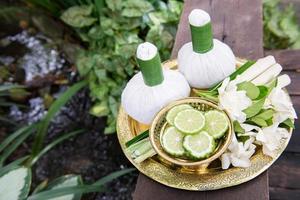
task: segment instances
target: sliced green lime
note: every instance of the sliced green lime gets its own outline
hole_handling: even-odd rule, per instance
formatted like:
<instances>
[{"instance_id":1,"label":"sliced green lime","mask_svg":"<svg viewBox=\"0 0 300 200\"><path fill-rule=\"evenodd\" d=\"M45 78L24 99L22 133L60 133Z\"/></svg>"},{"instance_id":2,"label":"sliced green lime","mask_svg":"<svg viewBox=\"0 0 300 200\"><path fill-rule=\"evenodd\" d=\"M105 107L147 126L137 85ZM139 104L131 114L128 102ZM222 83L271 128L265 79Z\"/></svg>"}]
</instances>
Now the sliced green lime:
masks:
<instances>
[{"instance_id":1,"label":"sliced green lime","mask_svg":"<svg viewBox=\"0 0 300 200\"><path fill-rule=\"evenodd\" d=\"M181 111L175 116L174 123L175 127L180 131L187 134L194 134L198 132L204 127L205 123L205 118L203 114L199 111L194 109L187 109L182 111Z\"/></svg>"},{"instance_id":2,"label":"sliced green lime","mask_svg":"<svg viewBox=\"0 0 300 200\"><path fill-rule=\"evenodd\" d=\"M215 139L221 138L225 133L227 130L229 126L228 120L227 116L223 113L219 111L215 110L210 110L212 111L209 111L204 114L206 123L204 129L206 131Z\"/></svg>"},{"instance_id":3,"label":"sliced green lime","mask_svg":"<svg viewBox=\"0 0 300 200\"><path fill-rule=\"evenodd\" d=\"M200 159L208 157L214 150L216 146L215 143L214 138L211 136L205 131L200 131L202 132L192 135L188 135L184 137L183 145L184 149L188 152L188 155L195 159Z\"/></svg>"},{"instance_id":4,"label":"sliced green lime","mask_svg":"<svg viewBox=\"0 0 300 200\"><path fill-rule=\"evenodd\" d=\"M176 156L180 156L184 155L185 152L182 145L184 136L184 134L180 132L174 127L170 127L166 129L166 130L163 134L161 141L162 141L162 146L165 151L172 155Z\"/></svg>"},{"instance_id":5,"label":"sliced green lime","mask_svg":"<svg viewBox=\"0 0 300 200\"><path fill-rule=\"evenodd\" d=\"M180 104L182 105L175 106L169 110L167 114L166 119L169 124L174 125L174 120L176 116L180 111L188 109L192 109L193 107L187 104Z\"/></svg>"}]
</instances>

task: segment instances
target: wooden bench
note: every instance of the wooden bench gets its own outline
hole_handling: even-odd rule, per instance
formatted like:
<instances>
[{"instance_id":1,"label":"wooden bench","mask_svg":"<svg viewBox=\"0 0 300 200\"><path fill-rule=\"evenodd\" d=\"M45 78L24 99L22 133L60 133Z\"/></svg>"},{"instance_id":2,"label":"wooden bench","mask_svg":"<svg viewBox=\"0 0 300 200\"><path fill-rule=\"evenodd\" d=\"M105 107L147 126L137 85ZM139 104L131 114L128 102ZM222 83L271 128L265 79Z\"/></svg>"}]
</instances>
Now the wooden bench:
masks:
<instances>
[{"instance_id":1,"label":"wooden bench","mask_svg":"<svg viewBox=\"0 0 300 200\"><path fill-rule=\"evenodd\" d=\"M262 0L253 0L249 1L243 0L185 0L184 7L180 21L172 54L172 58L176 58L178 51L183 44L191 40L187 17L190 11L195 8L200 8L209 12L212 18L214 33L215 37L231 46L236 56L252 59L256 59L265 55L274 55L277 61L282 65L284 69L283 73L289 74L292 80L292 84L287 88L290 94L296 110L298 114L300 110L300 50L285 50L263 51ZM253 180L238 186L215 191L199 192L192 192L170 188L154 181L141 174L139 176L135 191L133 195L134 200L152 200L195 199L199 200L206 199L228 199L232 200L249 199L258 200L263 199L274 199L287 200L300 199L300 134L298 133L300 129L300 123L298 119L296 122L296 129L286 150L280 158L274 164L269 170ZM300 0L292 0L296 5L296 9L300 10ZM284 4L291 0L283 0ZM270 178L270 185L268 180Z\"/></svg>"}]
</instances>

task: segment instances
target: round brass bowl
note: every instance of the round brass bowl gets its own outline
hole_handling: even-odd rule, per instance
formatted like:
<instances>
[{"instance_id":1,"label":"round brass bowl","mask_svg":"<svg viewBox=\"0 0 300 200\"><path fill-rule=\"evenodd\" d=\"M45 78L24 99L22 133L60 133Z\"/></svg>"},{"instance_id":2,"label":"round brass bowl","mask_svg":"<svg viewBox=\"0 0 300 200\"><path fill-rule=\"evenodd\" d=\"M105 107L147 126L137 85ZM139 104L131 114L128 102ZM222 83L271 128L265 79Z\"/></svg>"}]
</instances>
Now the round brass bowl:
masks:
<instances>
[{"instance_id":1,"label":"round brass bowl","mask_svg":"<svg viewBox=\"0 0 300 200\"><path fill-rule=\"evenodd\" d=\"M228 115L225 111L220 109L215 103L208 101L198 97L189 97L173 102L165 107L157 114L152 123L149 134L151 143L154 149L161 158L166 161L181 167L193 169L194 170L206 168L212 161L220 157L226 150L230 143L233 132L233 126L231 121ZM164 151L161 145L161 137L165 129L169 126L166 120L166 115L169 110L175 106L179 105L181 104L189 104L194 108L200 111L217 110L226 114L229 123L229 127L224 137L219 140L217 147L211 156L205 159L197 161L189 160L181 158L177 158L173 157Z\"/></svg>"}]
</instances>

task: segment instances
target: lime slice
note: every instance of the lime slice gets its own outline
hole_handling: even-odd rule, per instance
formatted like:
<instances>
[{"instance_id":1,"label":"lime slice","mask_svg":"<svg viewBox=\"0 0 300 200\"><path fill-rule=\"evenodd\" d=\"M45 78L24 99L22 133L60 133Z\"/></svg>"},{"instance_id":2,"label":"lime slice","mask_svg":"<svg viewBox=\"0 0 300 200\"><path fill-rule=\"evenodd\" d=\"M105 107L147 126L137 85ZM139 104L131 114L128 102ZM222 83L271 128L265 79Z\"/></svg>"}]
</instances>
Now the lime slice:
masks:
<instances>
[{"instance_id":1,"label":"lime slice","mask_svg":"<svg viewBox=\"0 0 300 200\"><path fill-rule=\"evenodd\" d=\"M200 131L202 132L192 135L188 135L184 137L183 145L184 149L188 152L188 155L195 159L200 159L208 157L214 150L216 145L215 146L215 142L212 136L211 136L205 131Z\"/></svg>"},{"instance_id":2,"label":"lime slice","mask_svg":"<svg viewBox=\"0 0 300 200\"><path fill-rule=\"evenodd\" d=\"M167 114L166 119L169 124L174 125L174 119L179 112L183 110L190 109L194 108L193 107L187 104L180 104L182 105L175 106L169 110Z\"/></svg>"},{"instance_id":3,"label":"lime slice","mask_svg":"<svg viewBox=\"0 0 300 200\"><path fill-rule=\"evenodd\" d=\"M212 111L209 111L204 114L206 123L204 129L206 131L215 139L221 138L225 133L227 130L229 126L228 120L227 116L223 113L219 111L215 110L210 110Z\"/></svg>"},{"instance_id":4,"label":"lime slice","mask_svg":"<svg viewBox=\"0 0 300 200\"><path fill-rule=\"evenodd\" d=\"M181 156L185 153L184 149L182 145L184 136L184 134L180 132L174 127L168 127L163 134L161 141L162 141L162 146L165 151L172 155L177 156Z\"/></svg>"},{"instance_id":5,"label":"lime slice","mask_svg":"<svg viewBox=\"0 0 300 200\"><path fill-rule=\"evenodd\" d=\"M204 127L205 123L205 118L203 114L201 112L194 109L185 109L187 110L180 111L176 116L174 120L174 124L177 129L182 132L188 134L194 134L198 132Z\"/></svg>"}]
</instances>

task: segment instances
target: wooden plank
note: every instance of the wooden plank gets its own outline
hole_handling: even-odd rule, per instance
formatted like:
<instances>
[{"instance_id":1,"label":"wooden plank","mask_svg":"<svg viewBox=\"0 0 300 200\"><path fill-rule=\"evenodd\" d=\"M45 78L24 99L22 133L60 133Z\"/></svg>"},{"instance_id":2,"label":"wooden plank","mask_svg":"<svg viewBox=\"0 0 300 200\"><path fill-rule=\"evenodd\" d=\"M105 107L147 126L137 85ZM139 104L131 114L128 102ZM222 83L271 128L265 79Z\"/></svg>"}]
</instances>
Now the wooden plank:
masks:
<instances>
[{"instance_id":1,"label":"wooden plank","mask_svg":"<svg viewBox=\"0 0 300 200\"><path fill-rule=\"evenodd\" d=\"M217 199L228 200L260 200L269 199L268 192L268 187L263 187L261 183L265 184L265 180L267 179L267 171L264 174L258 177L254 180L248 182L241 185L224 189L214 191L204 192L192 192L184 190L179 190L162 185L158 184L153 180L141 174L139 175L136 187L136 190L133 195L133 200L174 200L178 199L191 200L212 200Z\"/></svg>"},{"instance_id":2,"label":"wooden plank","mask_svg":"<svg viewBox=\"0 0 300 200\"><path fill-rule=\"evenodd\" d=\"M275 57L276 61L282 65L284 70L300 70L300 50L292 50L286 49L288 50L273 50L265 51L265 55L272 55Z\"/></svg>"},{"instance_id":3,"label":"wooden plank","mask_svg":"<svg viewBox=\"0 0 300 200\"><path fill-rule=\"evenodd\" d=\"M178 51L182 45L191 40L188 22L188 16L191 10L197 8L203 9L210 13L212 20L214 33L215 37L225 42L230 46L231 46L236 56L252 59L256 59L263 56L263 50L262 15L262 1L260 0L245 1L241 0L186 0L184 6L180 21L172 54L172 58L176 58ZM133 200L148 200L153 199L157 200L170 199L207 199L211 200L218 199L258 199L263 200L269 198L268 189L268 176L266 172L253 180L238 186L220 190L205 192L189 192L187 191L174 189L157 183L149 178L141 174L139 176L135 191L133 195Z\"/></svg>"},{"instance_id":4,"label":"wooden plank","mask_svg":"<svg viewBox=\"0 0 300 200\"><path fill-rule=\"evenodd\" d=\"M300 174L300 153L296 153L284 152L278 160L270 167L269 174L270 186L273 187L281 188L298 189L300 190L300 184L299 180Z\"/></svg>"},{"instance_id":5,"label":"wooden plank","mask_svg":"<svg viewBox=\"0 0 300 200\"><path fill-rule=\"evenodd\" d=\"M282 74L288 74L290 76L291 80L291 84L287 86L287 89L290 95L298 95L299 97L300 93L300 72L292 71L283 71Z\"/></svg>"},{"instance_id":6,"label":"wooden plank","mask_svg":"<svg viewBox=\"0 0 300 200\"><path fill-rule=\"evenodd\" d=\"M191 41L190 31L188 23L188 16L191 10L195 8L200 8L206 10L211 15L213 27L214 37L228 44L233 50L236 56L251 59L256 59L263 56L263 46L262 15L262 4L261 0L255 0L247 2L242 0L224 0L220 1L216 0L186 0L185 2L184 11L181 17L172 54L173 58L177 57L177 53L181 46L187 42Z\"/></svg>"},{"instance_id":7,"label":"wooden plank","mask_svg":"<svg viewBox=\"0 0 300 200\"><path fill-rule=\"evenodd\" d=\"M300 199L300 190L290 189L286 188L282 188L270 187L270 200L296 200Z\"/></svg>"}]
</instances>

